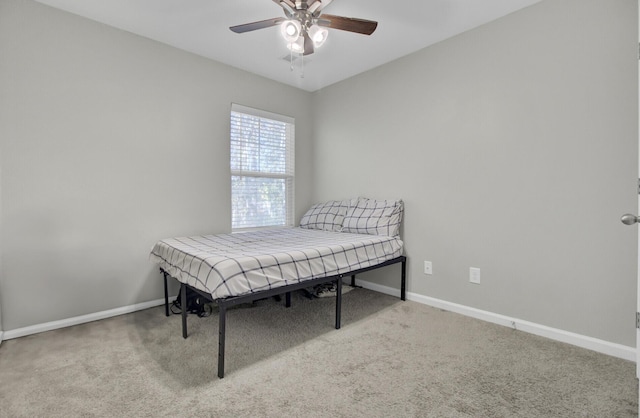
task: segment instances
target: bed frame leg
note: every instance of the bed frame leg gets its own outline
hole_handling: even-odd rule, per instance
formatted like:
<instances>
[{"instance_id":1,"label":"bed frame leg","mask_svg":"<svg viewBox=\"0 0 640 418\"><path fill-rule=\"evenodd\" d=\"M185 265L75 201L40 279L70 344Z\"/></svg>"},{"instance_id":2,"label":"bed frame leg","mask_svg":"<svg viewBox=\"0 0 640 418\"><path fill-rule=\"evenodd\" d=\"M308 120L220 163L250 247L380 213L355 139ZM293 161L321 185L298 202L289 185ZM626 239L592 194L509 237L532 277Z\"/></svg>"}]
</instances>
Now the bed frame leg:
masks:
<instances>
[{"instance_id":1,"label":"bed frame leg","mask_svg":"<svg viewBox=\"0 0 640 418\"><path fill-rule=\"evenodd\" d=\"M182 330L183 338L186 339L187 337L187 303L186 292L187 288L185 283L181 283L181 306L182 326Z\"/></svg>"},{"instance_id":2,"label":"bed frame leg","mask_svg":"<svg viewBox=\"0 0 640 418\"><path fill-rule=\"evenodd\" d=\"M355 277L356 277L355 275L351 275L351 280L350 285L351 287L355 287Z\"/></svg>"},{"instance_id":3,"label":"bed frame leg","mask_svg":"<svg viewBox=\"0 0 640 418\"><path fill-rule=\"evenodd\" d=\"M163 274L164 278L164 288L165 308L165 314L167 317L170 316L169 308L168 295L168 291L167 274L164 270L160 269Z\"/></svg>"},{"instance_id":4,"label":"bed frame leg","mask_svg":"<svg viewBox=\"0 0 640 418\"><path fill-rule=\"evenodd\" d=\"M225 346L226 308L223 304L218 304L219 308L219 336L218 359L218 376L221 380L224 376L224 368Z\"/></svg>"},{"instance_id":5,"label":"bed frame leg","mask_svg":"<svg viewBox=\"0 0 640 418\"><path fill-rule=\"evenodd\" d=\"M341 325L341 314L342 292L342 277L339 277L336 281L336 320L335 327L336 329L340 329Z\"/></svg>"},{"instance_id":6,"label":"bed frame leg","mask_svg":"<svg viewBox=\"0 0 640 418\"><path fill-rule=\"evenodd\" d=\"M401 300L405 301L406 299L406 257L402 260L401 267Z\"/></svg>"},{"instance_id":7,"label":"bed frame leg","mask_svg":"<svg viewBox=\"0 0 640 418\"><path fill-rule=\"evenodd\" d=\"M289 308L290 306L291 308L291 292L286 292L285 297L285 307Z\"/></svg>"}]
</instances>

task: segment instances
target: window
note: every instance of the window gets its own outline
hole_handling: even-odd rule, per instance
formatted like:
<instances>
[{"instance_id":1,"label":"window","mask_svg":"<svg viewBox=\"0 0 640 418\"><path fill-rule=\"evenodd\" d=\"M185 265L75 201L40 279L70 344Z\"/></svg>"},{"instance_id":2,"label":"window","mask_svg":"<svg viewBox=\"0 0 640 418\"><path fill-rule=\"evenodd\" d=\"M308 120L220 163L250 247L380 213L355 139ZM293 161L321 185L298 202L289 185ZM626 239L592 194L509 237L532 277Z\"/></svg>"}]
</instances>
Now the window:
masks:
<instances>
[{"instance_id":1,"label":"window","mask_svg":"<svg viewBox=\"0 0 640 418\"><path fill-rule=\"evenodd\" d=\"M230 152L232 203L232 229L284 226L293 226L294 198L294 140L295 122L292 118L238 105L232 103L230 125Z\"/></svg>"}]
</instances>

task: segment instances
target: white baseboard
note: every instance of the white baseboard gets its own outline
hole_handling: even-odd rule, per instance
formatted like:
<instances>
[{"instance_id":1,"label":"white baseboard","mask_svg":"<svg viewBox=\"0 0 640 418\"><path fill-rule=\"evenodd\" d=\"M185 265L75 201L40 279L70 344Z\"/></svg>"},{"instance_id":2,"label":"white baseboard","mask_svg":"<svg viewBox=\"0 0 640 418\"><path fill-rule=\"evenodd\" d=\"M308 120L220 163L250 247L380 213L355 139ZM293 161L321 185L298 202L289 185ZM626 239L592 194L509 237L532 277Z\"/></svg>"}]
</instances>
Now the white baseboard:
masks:
<instances>
[{"instance_id":1,"label":"white baseboard","mask_svg":"<svg viewBox=\"0 0 640 418\"><path fill-rule=\"evenodd\" d=\"M449 311L529 333L569 344L633 362L637 361L635 348L590 337L506 316L450 302L413 293L407 292L406 299L444 310ZM400 290L365 281L356 280L357 284L365 288L394 296L400 297Z\"/></svg>"},{"instance_id":2,"label":"white baseboard","mask_svg":"<svg viewBox=\"0 0 640 418\"><path fill-rule=\"evenodd\" d=\"M0 333L0 341L2 341L2 337L6 340L17 338L38 333L62 328L108 318L154 307L164 304L164 298L161 299L145 302L105 311L93 313L76 317L64 319L6 331ZM171 301L176 297L168 299Z\"/></svg>"},{"instance_id":3,"label":"white baseboard","mask_svg":"<svg viewBox=\"0 0 640 418\"><path fill-rule=\"evenodd\" d=\"M634 347L630 347L538 324L442 300L421 295L415 293L407 292L408 300L482 320L558 341L570 344L626 360L636 362L636 351ZM0 342L29 335L99 320L150 308L164 304L164 298L151 301L56 321L0 332ZM356 279L356 284L368 289L398 297L401 292L397 289Z\"/></svg>"}]
</instances>

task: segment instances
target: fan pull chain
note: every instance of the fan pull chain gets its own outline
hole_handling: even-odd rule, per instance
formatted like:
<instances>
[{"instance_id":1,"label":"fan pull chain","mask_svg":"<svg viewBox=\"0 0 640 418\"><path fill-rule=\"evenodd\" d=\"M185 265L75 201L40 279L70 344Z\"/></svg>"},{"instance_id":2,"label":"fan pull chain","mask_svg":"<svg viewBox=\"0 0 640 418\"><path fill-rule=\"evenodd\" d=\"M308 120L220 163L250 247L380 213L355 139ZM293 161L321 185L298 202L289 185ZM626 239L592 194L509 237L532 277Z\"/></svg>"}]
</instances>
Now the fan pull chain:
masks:
<instances>
[{"instance_id":1,"label":"fan pull chain","mask_svg":"<svg viewBox=\"0 0 640 418\"><path fill-rule=\"evenodd\" d=\"M291 42L290 47L290 71L292 72L294 71L293 60L293 45Z\"/></svg>"}]
</instances>

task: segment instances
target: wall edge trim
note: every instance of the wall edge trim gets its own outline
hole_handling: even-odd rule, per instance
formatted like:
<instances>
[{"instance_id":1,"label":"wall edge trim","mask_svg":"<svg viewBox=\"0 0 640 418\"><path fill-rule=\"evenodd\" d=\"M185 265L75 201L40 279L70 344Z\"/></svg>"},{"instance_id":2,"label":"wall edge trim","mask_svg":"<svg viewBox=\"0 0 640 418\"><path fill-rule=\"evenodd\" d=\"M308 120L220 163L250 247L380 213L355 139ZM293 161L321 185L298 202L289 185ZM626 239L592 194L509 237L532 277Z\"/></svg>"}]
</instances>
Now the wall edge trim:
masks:
<instances>
[{"instance_id":1,"label":"wall edge trim","mask_svg":"<svg viewBox=\"0 0 640 418\"><path fill-rule=\"evenodd\" d=\"M0 333L0 342L4 333L4 340L18 338L30 335L53 330L91 322L134 312L162 305L164 305L164 298L154 300L99 312L63 319L5 331ZM175 298L174 296L170 301Z\"/></svg>"},{"instance_id":2,"label":"wall edge trim","mask_svg":"<svg viewBox=\"0 0 640 418\"><path fill-rule=\"evenodd\" d=\"M547 326L471 307L426 296L411 292L407 292L406 296L408 300L445 310L514 329L594 351L636 363L636 349L631 347ZM397 289L356 279L356 283L364 288L399 297L401 292Z\"/></svg>"},{"instance_id":3,"label":"wall edge trim","mask_svg":"<svg viewBox=\"0 0 640 418\"><path fill-rule=\"evenodd\" d=\"M426 296L411 292L407 292L407 300L467 316L488 322L580 347L636 363L636 352L635 348L546 326L539 324L486 311ZM164 304L164 298L75 317L0 332L0 342L7 340L95 321L138 311L162 305ZM399 298L400 294L398 289L356 279L356 284L368 289L394 296Z\"/></svg>"}]
</instances>

